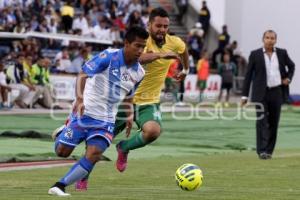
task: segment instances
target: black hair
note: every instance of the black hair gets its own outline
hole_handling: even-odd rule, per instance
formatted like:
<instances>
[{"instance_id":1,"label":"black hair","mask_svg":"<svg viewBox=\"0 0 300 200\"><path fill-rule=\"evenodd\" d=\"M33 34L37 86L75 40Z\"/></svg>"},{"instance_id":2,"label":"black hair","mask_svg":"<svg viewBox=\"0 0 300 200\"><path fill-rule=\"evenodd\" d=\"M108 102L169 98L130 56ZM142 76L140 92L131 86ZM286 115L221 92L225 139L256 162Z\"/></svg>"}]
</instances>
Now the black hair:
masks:
<instances>
[{"instance_id":1,"label":"black hair","mask_svg":"<svg viewBox=\"0 0 300 200\"><path fill-rule=\"evenodd\" d=\"M125 40L126 40L130 43L134 41L136 38L137 37L143 39L147 39L149 37L149 33L143 28L139 26L134 26L130 27L127 31L125 35Z\"/></svg>"},{"instance_id":2,"label":"black hair","mask_svg":"<svg viewBox=\"0 0 300 200\"><path fill-rule=\"evenodd\" d=\"M169 19L169 16L166 10L160 7L156 7L158 8L154 8L151 12L149 16L149 20L150 22L154 20L154 18L158 16L161 17L168 17Z\"/></svg>"},{"instance_id":3,"label":"black hair","mask_svg":"<svg viewBox=\"0 0 300 200\"><path fill-rule=\"evenodd\" d=\"M268 33L274 33L275 35L275 39L277 39L277 33L273 30L266 30L263 34L263 40L267 32Z\"/></svg>"}]
</instances>

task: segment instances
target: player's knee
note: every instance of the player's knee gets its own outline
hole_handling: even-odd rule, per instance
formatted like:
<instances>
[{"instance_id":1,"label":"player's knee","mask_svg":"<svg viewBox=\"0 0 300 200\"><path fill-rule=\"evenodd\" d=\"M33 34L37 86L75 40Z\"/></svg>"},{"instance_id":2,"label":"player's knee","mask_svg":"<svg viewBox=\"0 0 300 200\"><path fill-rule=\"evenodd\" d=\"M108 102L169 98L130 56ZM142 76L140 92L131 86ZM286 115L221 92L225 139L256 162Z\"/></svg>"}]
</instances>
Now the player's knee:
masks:
<instances>
[{"instance_id":1,"label":"player's knee","mask_svg":"<svg viewBox=\"0 0 300 200\"><path fill-rule=\"evenodd\" d=\"M70 155L72 152L73 148L66 147L60 144L61 145L58 145L55 151L57 156L65 158L69 156L70 156Z\"/></svg>"},{"instance_id":2,"label":"player's knee","mask_svg":"<svg viewBox=\"0 0 300 200\"><path fill-rule=\"evenodd\" d=\"M147 124L146 123L143 127L144 139L149 142L151 142L155 140L159 137L161 133L161 129L159 124L155 122Z\"/></svg>"},{"instance_id":3,"label":"player's knee","mask_svg":"<svg viewBox=\"0 0 300 200\"><path fill-rule=\"evenodd\" d=\"M56 150L56 155L59 157L67 158L70 154L70 153L60 150Z\"/></svg>"},{"instance_id":4,"label":"player's knee","mask_svg":"<svg viewBox=\"0 0 300 200\"><path fill-rule=\"evenodd\" d=\"M99 161L100 161L101 157L101 152L99 151L96 151L92 152L88 152L90 153L86 154L86 158L93 163L95 163Z\"/></svg>"}]
</instances>

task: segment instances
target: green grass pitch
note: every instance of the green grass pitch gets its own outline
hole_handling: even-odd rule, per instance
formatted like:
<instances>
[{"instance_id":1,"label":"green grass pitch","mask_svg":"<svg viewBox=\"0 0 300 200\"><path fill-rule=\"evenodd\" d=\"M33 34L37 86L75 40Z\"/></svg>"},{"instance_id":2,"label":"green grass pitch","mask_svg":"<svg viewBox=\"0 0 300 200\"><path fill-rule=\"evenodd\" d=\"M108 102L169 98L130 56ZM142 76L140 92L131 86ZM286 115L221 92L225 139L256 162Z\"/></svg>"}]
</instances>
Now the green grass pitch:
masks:
<instances>
[{"instance_id":1,"label":"green grass pitch","mask_svg":"<svg viewBox=\"0 0 300 200\"><path fill-rule=\"evenodd\" d=\"M90 177L89 188L87 192L75 192L73 185L66 189L72 194L72 199L93 199L116 200L122 199L135 200L149 200L153 199L166 200L266 200L281 200L285 199L298 200L300 195L300 136L299 111L284 111L282 115L276 149L272 160L259 160L254 150L255 144L255 121L249 121L244 119L236 120L201 120L194 118L186 121L180 120L173 120L170 114L163 114L164 133L156 142L149 146L130 153L128 169L123 173L117 172L113 164L116 158L115 143L124 137L123 135L118 136L115 142L104 154L113 161L98 163ZM38 199L59 199L47 195L48 188L64 174L70 167L60 167L56 168L18 171L0 172L0 200L21 199L27 200ZM1 125L0 132L7 130L18 131L31 129L50 134L51 130L61 124L63 120L56 121L45 115L27 115L25 116L0 116ZM49 140L4 138L0 137L0 157L22 154L32 155L37 154L49 154L53 152L53 142ZM183 163L193 163L199 165L204 175L204 183L199 190L191 192L183 191L176 186L174 176L176 169ZM82 144L74 154L81 155L84 149ZM233 116L236 114L228 112L227 117Z\"/></svg>"}]
</instances>

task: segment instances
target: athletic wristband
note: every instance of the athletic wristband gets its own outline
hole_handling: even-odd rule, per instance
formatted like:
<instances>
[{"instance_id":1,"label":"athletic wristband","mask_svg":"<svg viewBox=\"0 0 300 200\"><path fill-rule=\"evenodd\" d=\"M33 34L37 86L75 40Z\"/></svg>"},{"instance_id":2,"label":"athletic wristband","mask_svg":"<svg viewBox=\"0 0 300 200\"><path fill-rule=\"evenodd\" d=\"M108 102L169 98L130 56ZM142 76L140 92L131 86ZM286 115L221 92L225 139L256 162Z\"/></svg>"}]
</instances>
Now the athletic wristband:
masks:
<instances>
[{"instance_id":1,"label":"athletic wristband","mask_svg":"<svg viewBox=\"0 0 300 200\"><path fill-rule=\"evenodd\" d=\"M186 75L189 74L189 69L185 69L185 67L181 72Z\"/></svg>"}]
</instances>

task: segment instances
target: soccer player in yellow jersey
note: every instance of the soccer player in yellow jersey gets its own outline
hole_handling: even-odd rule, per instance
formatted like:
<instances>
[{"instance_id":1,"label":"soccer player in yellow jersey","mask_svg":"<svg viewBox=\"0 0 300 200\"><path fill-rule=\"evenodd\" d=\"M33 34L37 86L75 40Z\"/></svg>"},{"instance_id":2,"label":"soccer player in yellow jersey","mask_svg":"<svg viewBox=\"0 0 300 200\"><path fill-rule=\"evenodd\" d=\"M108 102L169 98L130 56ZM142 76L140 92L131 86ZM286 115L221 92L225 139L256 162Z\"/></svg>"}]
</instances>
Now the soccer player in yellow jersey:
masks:
<instances>
[{"instance_id":1,"label":"soccer player in yellow jersey","mask_svg":"<svg viewBox=\"0 0 300 200\"><path fill-rule=\"evenodd\" d=\"M155 8L150 12L148 27L149 35L144 52L140 58L140 62L144 65L145 73L145 77L138 87L133 99L134 107L134 119L139 128L139 131L129 139L120 141L117 145L118 157L116 164L117 169L122 172L127 168L127 158L129 151L142 147L156 140L160 135L162 130L161 125L161 115L159 106L160 98L160 93L170 65L174 59L180 59L183 66L183 70L177 74L175 78L179 81L184 79L189 72L188 51L186 45L179 37L169 35L168 32L170 22L168 14L163 8ZM122 108L120 107L116 123L115 134L117 134L126 128L126 135L128 136L131 128L131 124L126 124L125 116L128 116L128 112L122 112Z\"/></svg>"}]
</instances>

